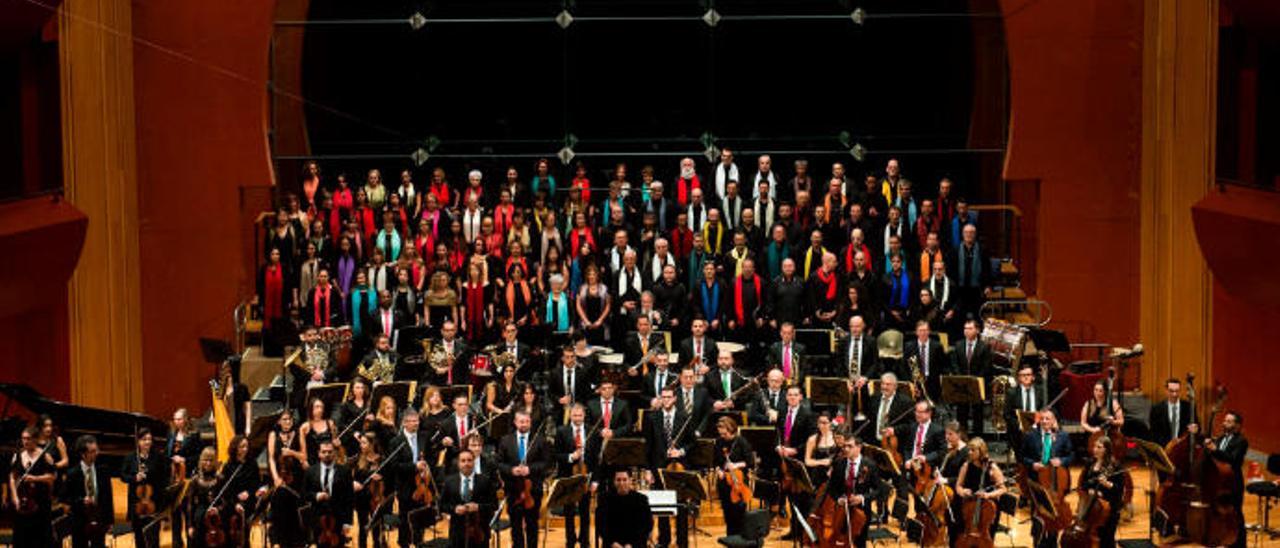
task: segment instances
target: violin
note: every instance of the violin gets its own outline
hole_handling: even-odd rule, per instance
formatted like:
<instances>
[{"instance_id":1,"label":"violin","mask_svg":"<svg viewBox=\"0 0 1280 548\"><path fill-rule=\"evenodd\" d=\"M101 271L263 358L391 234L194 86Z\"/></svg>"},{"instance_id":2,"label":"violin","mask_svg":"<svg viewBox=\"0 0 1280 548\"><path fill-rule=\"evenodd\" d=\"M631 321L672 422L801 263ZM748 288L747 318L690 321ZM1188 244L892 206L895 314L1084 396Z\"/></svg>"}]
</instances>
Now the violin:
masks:
<instances>
[{"instance_id":1,"label":"violin","mask_svg":"<svg viewBox=\"0 0 1280 548\"><path fill-rule=\"evenodd\" d=\"M183 462L172 462L171 477L173 483L177 483L186 477L186 464L184 460ZM175 439L173 445L173 452L175 455L181 452L183 444L183 440Z\"/></svg>"},{"instance_id":2,"label":"violin","mask_svg":"<svg viewBox=\"0 0 1280 548\"><path fill-rule=\"evenodd\" d=\"M467 514L464 537L467 546L486 546L485 533L488 525L481 522L481 516L478 511Z\"/></svg>"},{"instance_id":3,"label":"violin","mask_svg":"<svg viewBox=\"0 0 1280 548\"><path fill-rule=\"evenodd\" d=\"M752 498L752 493L750 488L747 484L744 472L741 468L725 469L725 479L729 487L730 493L730 501L736 504L749 503ZM724 452L727 467L729 463L729 449L725 447Z\"/></svg>"},{"instance_id":4,"label":"violin","mask_svg":"<svg viewBox=\"0 0 1280 548\"><path fill-rule=\"evenodd\" d=\"M205 546L220 546L226 542L226 535L223 529L223 524L221 519L220 512L217 507L211 506L206 511L204 516L203 525L205 530L204 539Z\"/></svg>"},{"instance_id":5,"label":"violin","mask_svg":"<svg viewBox=\"0 0 1280 548\"><path fill-rule=\"evenodd\" d=\"M415 476L415 489L412 495L413 500L425 506L430 506L434 501L434 493L432 487L433 482L430 467L424 467L423 471Z\"/></svg>"},{"instance_id":6,"label":"violin","mask_svg":"<svg viewBox=\"0 0 1280 548\"><path fill-rule=\"evenodd\" d=\"M134 493L137 499L134 509L137 516L147 516L153 514L158 510L153 499L154 495L154 490L153 486L145 480L134 487ZM139 466L141 473L145 476L147 473L147 464L139 458Z\"/></svg>"},{"instance_id":7,"label":"violin","mask_svg":"<svg viewBox=\"0 0 1280 548\"><path fill-rule=\"evenodd\" d=\"M516 480L517 497L514 504L525 510L531 510L536 506L537 502L534 498L533 493L533 483L530 477L526 476ZM525 456L532 452L533 448L538 442L540 435L536 434L539 429L531 430L531 441L529 441ZM522 460L520 465L525 465L526 461Z\"/></svg>"},{"instance_id":8,"label":"violin","mask_svg":"<svg viewBox=\"0 0 1280 548\"><path fill-rule=\"evenodd\" d=\"M322 515L319 519L320 531L317 537L316 544L319 547L337 547L342 546L341 536L337 519L330 513Z\"/></svg>"}]
</instances>

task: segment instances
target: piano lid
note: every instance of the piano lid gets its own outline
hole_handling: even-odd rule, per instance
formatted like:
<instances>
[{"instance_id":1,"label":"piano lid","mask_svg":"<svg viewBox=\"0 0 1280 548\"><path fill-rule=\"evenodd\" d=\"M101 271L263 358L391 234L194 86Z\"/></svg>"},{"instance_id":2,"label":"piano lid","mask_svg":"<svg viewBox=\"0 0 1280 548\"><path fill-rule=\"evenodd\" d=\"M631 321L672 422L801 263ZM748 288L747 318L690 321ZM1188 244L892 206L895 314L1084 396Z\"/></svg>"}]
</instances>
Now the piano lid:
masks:
<instances>
[{"instance_id":1,"label":"piano lid","mask_svg":"<svg viewBox=\"0 0 1280 548\"><path fill-rule=\"evenodd\" d=\"M144 414L77 405L48 398L29 386L21 384L0 383L0 394L5 397L2 418L6 427L0 438L0 450L12 450L18 443L17 432L7 432L12 426L20 423L9 419L12 412L12 404L17 404L35 416L46 414L50 416L70 449L81 434L92 434L98 438L100 449L107 454L123 454L133 451L133 437L137 429L145 427L150 428L156 443L162 443L168 436L168 424L161 420Z\"/></svg>"}]
</instances>

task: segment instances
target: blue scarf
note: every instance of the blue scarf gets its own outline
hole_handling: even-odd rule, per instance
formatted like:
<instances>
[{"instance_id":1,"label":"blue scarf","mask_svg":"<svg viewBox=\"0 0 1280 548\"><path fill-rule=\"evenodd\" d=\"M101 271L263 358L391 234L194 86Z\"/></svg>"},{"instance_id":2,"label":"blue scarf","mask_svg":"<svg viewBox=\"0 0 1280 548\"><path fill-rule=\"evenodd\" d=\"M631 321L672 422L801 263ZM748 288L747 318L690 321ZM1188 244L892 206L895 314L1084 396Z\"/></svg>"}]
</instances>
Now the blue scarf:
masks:
<instances>
[{"instance_id":1,"label":"blue scarf","mask_svg":"<svg viewBox=\"0 0 1280 548\"><path fill-rule=\"evenodd\" d=\"M547 178L549 189L547 200L548 204L552 203L555 198L556 186L556 181L554 176L548 174ZM531 182L532 195L536 196L540 188L541 179L535 175Z\"/></svg>"},{"instance_id":2,"label":"blue scarf","mask_svg":"<svg viewBox=\"0 0 1280 548\"><path fill-rule=\"evenodd\" d=\"M897 276L893 275L892 271L889 272L892 282L890 307L905 309L909 307L910 283L906 268L903 268Z\"/></svg>"},{"instance_id":3,"label":"blue scarf","mask_svg":"<svg viewBox=\"0 0 1280 548\"><path fill-rule=\"evenodd\" d=\"M583 282L583 275L582 258L572 260L570 267L569 293L571 294L576 295Z\"/></svg>"},{"instance_id":4,"label":"blue scarf","mask_svg":"<svg viewBox=\"0 0 1280 548\"><path fill-rule=\"evenodd\" d=\"M688 272L689 278L689 287L697 286L701 281L703 266L706 261L704 253L697 249L693 249L689 255L689 268Z\"/></svg>"},{"instance_id":5,"label":"blue scarf","mask_svg":"<svg viewBox=\"0 0 1280 548\"><path fill-rule=\"evenodd\" d=\"M781 263L789 254L789 250L786 244L779 245L777 241L771 241L767 248L767 260L766 264L767 278L771 279L775 278L781 274Z\"/></svg>"},{"instance_id":6,"label":"blue scarf","mask_svg":"<svg viewBox=\"0 0 1280 548\"><path fill-rule=\"evenodd\" d=\"M353 335L359 336L362 335L361 317L360 311L362 307L367 308L366 313L371 314L375 312L377 304L377 299L369 286L360 286L353 290L351 294L351 323Z\"/></svg>"},{"instance_id":7,"label":"blue scarf","mask_svg":"<svg viewBox=\"0 0 1280 548\"><path fill-rule=\"evenodd\" d=\"M972 253L968 253L963 244L957 249L956 254L959 264L958 268L959 278L959 285L962 287L979 287L983 269L979 244L975 241L973 246ZM973 268L969 268L972 262Z\"/></svg>"},{"instance_id":8,"label":"blue scarf","mask_svg":"<svg viewBox=\"0 0 1280 548\"><path fill-rule=\"evenodd\" d=\"M379 232L376 241L376 248L384 250L384 260L387 262L393 262L397 260L400 254L401 246L401 239L398 233L393 230L390 234L390 239L388 245L388 233L384 230ZM389 247L390 254L385 253Z\"/></svg>"},{"instance_id":9,"label":"blue scarf","mask_svg":"<svg viewBox=\"0 0 1280 548\"><path fill-rule=\"evenodd\" d=\"M566 295L562 293L559 299L555 298L554 293L548 295L544 320L547 325L554 325L555 331L564 332L569 330L568 300ZM555 310L554 315L552 308L554 304Z\"/></svg>"},{"instance_id":10,"label":"blue scarf","mask_svg":"<svg viewBox=\"0 0 1280 548\"><path fill-rule=\"evenodd\" d=\"M720 284L713 283L709 295L707 285L703 282L699 282L703 312L706 314L706 321L709 323L719 317L720 296Z\"/></svg>"}]
</instances>

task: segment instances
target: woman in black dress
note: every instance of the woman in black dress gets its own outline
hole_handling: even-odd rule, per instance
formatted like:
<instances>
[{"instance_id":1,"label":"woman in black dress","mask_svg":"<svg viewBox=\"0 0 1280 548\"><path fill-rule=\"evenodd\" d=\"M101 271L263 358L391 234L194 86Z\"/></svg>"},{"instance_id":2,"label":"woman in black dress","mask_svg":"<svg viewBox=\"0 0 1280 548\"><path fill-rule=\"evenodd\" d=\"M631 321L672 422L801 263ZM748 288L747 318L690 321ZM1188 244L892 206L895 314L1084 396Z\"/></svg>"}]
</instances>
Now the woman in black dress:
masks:
<instances>
[{"instance_id":1,"label":"woman in black dress","mask_svg":"<svg viewBox=\"0 0 1280 548\"><path fill-rule=\"evenodd\" d=\"M205 541L208 530L205 525L205 519L213 499L217 495L219 479L217 472L216 449L210 446L201 451L184 499L183 506L187 537L187 545L193 548L200 548L209 545Z\"/></svg>"},{"instance_id":2,"label":"woman in black dress","mask_svg":"<svg viewBox=\"0 0 1280 548\"><path fill-rule=\"evenodd\" d=\"M318 453L321 442L332 439L337 434L337 430L328 412L326 403L322 400L315 398L310 402L308 410L308 420L299 428L299 433L302 437L303 448L307 456L308 465L314 465L319 459Z\"/></svg>"},{"instance_id":3,"label":"woman in black dress","mask_svg":"<svg viewBox=\"0 0 1280 548\"><path fill-rule=\"evenodd\" d=\"M1093 462L1082 471L1079 483L1081 487L1080 500L1088 493L1107 501L1109 505L1107 519L1098 530L1099 548L1111 548L1116 546L1116 531L1121 512L1124 506L1123 500L1124 486L1124 472L1113 456L1111 439L1104 436L1098 438L1090 448L1090 452Z\"/></svg>"},{"instance_id":4,"label":"woman in black dress","mask_svg":"<svg viewBox=\"0 0 1280 548\"><path fill-rule=\"evenodd\" d=\"M272 544L282 546L299 546L306 541L306 532L299 518L298 509L302 501L303 486L305 481L304 470L308 466L301 436L295 428L293 411L285 409L279 417L276 428L268 434L268 464L272 479L273 488L269 497L269 520L272 525L269 529Z\"/></svg>"},{"instance_id":5,"label":"woman in black dress","mask_svg":"<svg viewBox=\"0 0 1280 548\"><path fill-rule=\"evenodd\" d=\"M374 417L374 410L372 406L371 396L372 388L367 379L357 376L352 382L350 396L344 401L339 409L337 422L340 427L339 432L341 437L338 441L345 449L347 455L356 455L359 449L359 444L357 440L358 433L366 429L372 424Z\"/></svg>"},{"instance_id":6,"label":"woman in black dress","mask_svg":"<svg viewBox=\"0 0 1280 548\"><path fill-rule=\"evenodd\" d=\"M755 467L755 458L750 446L743 437L738 435L738 423L730 416L721 416L716 425L718 434L714 448L714 463L717 469L717 491L722 509L724 513L727 535L740 535L742 530L748 500L734 503L730 497L736 481L746 481L749 476L749 471ZM830 431L828 418L828 435Z\"/></svg>"},{"instance_id":7,"label":"woman in black dress","mask_svg":"<svg viewBox=\"0 0 1280 548\"><path fill-rule=\"evenodd\" d=\"M997 501L1006 491L1003 473L989 458L987 447L982 438L973 438L968 443L969 459L961 468L957 481L955 491L958 499L965 501L977 498ZM990 532L993 537L999 521L994 520Z\"/></svg>"},{"instance_id":8,"label":"woman in black dress","mask_svg":"<svg viewBox=\"0 0 1280 548\"><path fill-rule=\"evenodd\" d=\"M384 478L381 467L383 458L382 444L377 434L371 430L354 436L358 441L358 456L352 469L354 486L355 506L359 531L357 535L359 548L366 548L368 537L372 535L374 548L381 548L384 544L381 532L381 518L389 512L394 493ZM371 494L374 488L382 489L384 500L381 509L372 507Z\"/></svg>"},{"instance_id":9,"label":"woman in black dress","mask_svg":"<svg viewBox=\"0 0 1280 548\"><path fill-rule=\"evenodd\" d=\"M1112 398L1110 403L1111 407L1110 413L1107 409L1107 381L1103 379L1096 382L1093 388L1091 397L1081 409L1081 425L1090 435L1105 430L1109 427L1121 428L1124 423L1124 413L1118 400Z\"/></svg>"},{"instance_id":10,"label":"woman in black dress","mask_svg":"<svg viewBox=\"0 0 1280 548\"><path fill-rule=\"evenodd\" d=\"M500 377L489 382L486 388L485 408L490 416L503 411L510 405L517 395L517 391L520 386L516 380L514 364L507 364L502 369Z\"/></svg>"},{"instance_id":11,"label":"woman in black dress","mask_svg":"<svg viewBox=\"0 0 1280 548\"><path fill-rule=\"evenodd\" d=\"M578 321L581 328L586 334L588 342L593 345L603 345L608 338L607 331L608 320L611 307L611 298L607 287L601 282L599 269L594 265L588 265L585 270L583 283L577 298Z\"/></svg>"},{"instance_id":12,"label":"woman in black dress","mask_svg":"<svg viewBox=\"0 0 1280 548\"><path fill-rule=\"evenodd\" d=\"M809 437L806 443L804 458L804 462L813 485L826 484L832 462L839 454L840 447L836 442L832 429L832 422L829 413L823 411L816 420L817 431Z\"/></svg>"},{"instance_id":13,"label":"woman in black dress","mask_svg":"<svg viewBox=\"0 0 1280 548\"><path fill-rule=\"evenodd\" d=\"M21 451L14 455L10 465L9 484L10 501L16 510L16 518L13 524L13 546L47 547L52 545L50 522L53 487L56 475L55 460L47 453L42 454L42 448L36 443L42 430L37 426L29 426L21 434Z\"/></svg>"},{"instance_id":14,"label":"woman in black dress","mask_svg":"<svg viewBox=\"0 0 1280 548\"><path fill-rule=\"evenodd\" d=\"M256 511L258 500L257 495L262 486L260 473L255 462L249 460L249 440L241 435L236 435L229 443L229 457L219 474L221 498L216 502L222 510L223 522L227 530L229 542L233 545L241 545L238 540L248 540L250 519Z\"/></svg>"}]
</instances>

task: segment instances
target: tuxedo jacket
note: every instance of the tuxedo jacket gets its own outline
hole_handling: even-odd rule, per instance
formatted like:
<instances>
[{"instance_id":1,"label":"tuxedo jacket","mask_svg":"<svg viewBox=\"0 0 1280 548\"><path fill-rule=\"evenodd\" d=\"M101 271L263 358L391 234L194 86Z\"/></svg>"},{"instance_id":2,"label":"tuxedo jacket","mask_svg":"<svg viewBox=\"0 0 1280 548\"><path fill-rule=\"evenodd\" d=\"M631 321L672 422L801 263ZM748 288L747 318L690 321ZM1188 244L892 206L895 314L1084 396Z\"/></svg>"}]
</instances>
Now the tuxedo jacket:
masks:
<instances>
[{"instance_id":1,"label":"tuxedo jacket","mask_svg":"<svg viewBox=\"0 0 1280 548\"><path fill-rule=\"evenodd\" d=\"M453 385L470 383L470 360L472 355L471 350L467 343L459 337L455 337L453 341L453 349L451 353L454 359L452 368L453 378ZM448 380L447 375L439 375L428 366L423 373L422 381L437 385L446 385ZM438 348L444 350L444 344L442 340L436 340L432 342L432 349Z\"/></svg>"},{"instance_id":2,"label":"tuxedo jacket","mask_svg":"<svg viewBox=\"0 0 1280 548\"><path fill-rule=\"evenodd\" d=\"M880 481L877 469L871 458L864 454L856 472L854 486L851 493L848 484L849 467L854 463L846 458L840 457L833 461L827 483L827 495L834 497L860 495L868 501L873 500L878 500L887 495L884 483Z\"/></svg>"},{"instance_id":3,"label":"tuxedo jacket","mask_svg":"<svg viewBox=\"0 0 1280 548\"><path fill-rule=\"evenodd\" d=\"M628 332L625 336L624 366L629 367L635 365L644 357L641 344L641 335L637 332ZM651 331L648 336L648 348L650 352L654 352L659 349L665 349L664 343L664 338L658 333Z\"/></svg>"},{"instance_id":4,"label":"tuxedo jacket","mask_svg":"<svg viewBox=\"0 0 1280 548\"><path fill-rule=\"evenodd\" d=\"M460 434L458 430L457 417L455 413L448 413L440 422L440 431L437 440L437 445L441 444L445 438L453 440L452 447L448 447L446 461L451 464L464 446L460 438ZM468 414L467 427L467 435L470 435L481 421L478 417ZM429 464L434 464L434 462L429 461Z\"/></svg>"},{"instance_id":5,"label":"tuxedo jacket","mask_svg":"<svg viewBox=\"0 0 1280 548\"><path fill-rule=\"evenodd\" d=\"M665 378L659 380L659 369L655 367L650 370L644 377L643 383L641 387L641 393L647 401L659 396L660 392L660 388L657 381L663 380L663 387L670 385L677 380L679 376L677 372L669 368L666 371Z\"/></svg>"},{"instance_id":6,"label":"tuxedo jacket","mask_svg":"<svg viewBox=\"0 0 1280 548\"><path fill-rule=\"evenodd\" d=\"M803 402L798 407L792 425L789 440L786 435L786 426L788 419L789 407L784 403L782 408L778 410L778 420L776 427L778 443L784 446L798 449L802 452L796 458L803 460L803 451L809 437L816 429L816 418L814 412Z\"/></svg>"},{"instance_id":7,"label":"tuxedo jacket","mask_svg":"<svg viewBox=\"0 0 1280 548\"><path fill-rule=\"evenodd\" d=\"M863 442L872 443L876 442L877 433L887 427L898 427L912 420L908 412L914 404L909 396L901 391L896 392L889 403L885 420L888 424L879 424L879 410L884 398L884 393L878 393L865 401L864 413L873 424L862 430Z\"/></svg>"},{"instance_id":8,"label":"tuxedo jacket","mask_svg":"<svg viewBox=\"0 0 1280 548\"><path fill-rule=\"evenodd\" d=\"M531 430L526 441L526 456L523 463L529 468L530 473L527 477L532 481L532 492L536 499L540 499L543 491L543 479L550 470L552 455L551 447L546 438L537 432ZM509 486L515 486L517 481L525 478L518 478L512 475L512 469L521 464L516 433L515 430L502 438L498 445L497 456L497 464L503 484ZM506 493L509 499L513 499L519 494L519 490L513 487L507 489Z\"/></svg>"},{"instance_id":9,"label":"tuxedo jacket","mask_svg":"<svg viewBox=\"0 0 1280 548\"><path fill-rule=\"evenodd\" d=\"M882 373L877 344L875 338L864 333L860 340L860 348L861 376L871 379L877 378ZM841 340L838 345L835 356L836 362L839 366L835 369L841 376L854 372L851 348L853 341L852 336Z\"/></svg>"},{"instance_id":10,"label":"tuxedo jacket","mask_svg":"<svg viewBox=\"0 0 1280 548\"><path fill-rule=\"evenodd\" d=\"M1154 442L1163 446L1184 434L1193 417L1190 401L1179 400L1178 425L1172 425L1172 418L1169 413L1169 406L1167 400L1153 404L1151 408L1149 419L1152 437Z\"/></svg>"},{"instance_id":11,"label":"tuxedo jacket","mask_svg":"<svg viewBox=\"0 0 1280 548\"><path fill-rule=\"evenodd\" d=\"M580 363L574 369L573 392L573 403L585 403L592 397L594 389L592 385L592 377L585 367ZM563 365L558 365L551 371L548 381L548 393L552 402L556 402L557 407L560 398L568 394L570 388L565 382L565 374L566 370Z\"/></svg>"},{"instance_id":12,"label":"tuxedo jacket","mask_svg":"<svg viewBox=\"0 0 1280 548\"><path fill-rule=\"evenodd\" d=\"M450 546L465 546L466 516L460 516L455 512L456 508L464 503L461 491L462 477L459 473L452 473L445 477L441 485L440 507L442 512L450 516L449 525ZM476 503L479 508L478 515L471 519L479 519L488 537L488 527L497 506L496 487L490 477L483 474L474 474L468 502Z\"/></svg>"},{"instance_id":13,"label":"tuxedo jacket","mask_svg":"<svg viewBox=\"0 0 1280 548\"><path fill-rule=\"evenodd\" d=\"M692 389L692 419L689 429L697 436L706 431L706 421L712 410L712 402L710 396L705 387L695 384ZM682 411L686 411L686 400L685 391L682 386L678 385L674 387L676 398L676 406Z\"/></svg>"},{"instance_id":14,"label":"tuxedo jacket","mask_svg":"<svg viewBox=\"0 0 1280 548\"><path fill-rule=\"evenodd\" d=\"M316 498L317 494L323 491L322 479L321 475L323 467L318 463L309 468L306 475L305 492L305 499L312 505L313 515L318 516L322 514L331 512L334 518L342 525L350 524L353 510L354 497L353 492L353 478L350 468L335 462L333 466L333 476L330 481L331 489L330 499L325 502L318 502Z\"/></svg>"},{"instance_id":15,"label":"tuxedo jacket","mask_svg":"<svg viewBox=\"0 0 1280 548\"><path fill-rule=\"evenodd\" d=\"M668 463L667 452L668 446L664 412L660 410L646 412L641 434L646 441L648 461L651 470L663 469ZM696 425L679 405L677 405L672 423L673 448L689 451L694 444L696 437L693 432ZM686 427L686 421L690 421Z\"/></svg>"},{"instance_id":16,"label":"tuxedo jacket","mask_svg":"<svg viewBox=\"0 0 1280 548\"><path fill-rule=\"evenodd\" d=\"M570 461L570 457L577 449L574 428L570 423L557 428L553 448L553 461L558 473L557 477L568 477L573 475L573 470L578 461ZM594 429L595 422L587 419L582 426L582 443L583 453L582 460L587 464L588 475L594 475L598 465L603 439L599 433L600 429Z\"/></svg>"},{"instance_id":17,"label":"tuxedo jacket","mask_svg":"<svg viewBox=\"0 0 1280 548\"><path fill-rule=\"evenodd\" d=\"M931 337L927 343L928 370L926 376L929 382L936 382L943 372L952 367L940 342ZM903 357L904 361L912 357L919 357L920 353L919 349L920 343L914 337L904 343ZM922 373L925 373L925 363L919 363Z\"/></svg>"},{"instance_id":18,"label":"tuxedo jacket","mask_svg":"<svg viewBox=\"0 0 1280 548\"><path fill-rule=\"evenodd\" d=\"M787 379L787 384L800 384L805 376L806 352L805 344L797 342L792 342L792 376ZM780 341L772 344L769 348L766 360L767 365L769 369L777 369L782 370L783 366L783 352L784 344Z\"/></svg>"},{"instance_id":19,"label":"tuxedo jacket","mask_svg":"<svg viewBox=\"0 0 1280 548\"><path fill-rule=\"evenodd\" d=\"M88 517L83 501L86 497L85 480L85 474L80 463L76 463L69 466L63 485L61 500L71 508L73 519L78 523L87 523ZM101 464L95 464L96 472L96 499L95 514L98 522L102 524L110 524L114 521L113 502L113 493L110 473Z\"/></svg>"},{"instance_id":20,"label":"tuxedo jacket","mask_svg":"<svg viewBox=\"0 0 1280 548\"><path fill-rule=\"evenodd\" d=\"M935 468L939 465L946 451L946 442L944 429L938 420L932 420L926 428L922 442L922 452L927 462ZM914 447L920 424L913 422L907 424L900 425L895 428L899 449L905 461L911 458L914 452Z\"/></svg>"},{"instance_id":21,"label":"tuxedo jacket","mask_svg":"<svg viewBox=\"0 0 1280 548\"><path fill-rule=\"evenodd\" d=\"M755 397L752 397L747 409L749 423L754 426L772 426L768 419L768 410L774 410L779 412L779 418L786 406L785 389L780 389L772 395L767 385L758 391Z\"/></svg>"},{"instance_id":22,"label":"tuxedo jacket","mask_svg":"<svg viewBox=\"0 0 1280 548\"><path fill-rule=\"evenodd\" d=\"M734 369L730 368L730 381L729 392L725 391L722 371L718 368L712 368L704 378L703 385L706 388L712 402L727 400L735 392L750 382L751 378L746 376ZM744 403L748 400L749 393L738 394L734 401L736 410L743 410Z\"/></svg>"},{"instance_id":23,"label":"tuxedo jacket","mask_svg":"<svg viewBox=\"0 0 1280 548\"><path fill-rule=\"evenodd\" d=\"M438 454L437 450L441 437L437 437L436 442L432 443L431 434L421 427L415 434L418 451L415 455L403 429L398 430L395 436L383 443L385 454L390 456L385 475L391 477L398 497L402 500L409 500L416 487L415 477L417 473L416 463L421 460L433 465Z\"/></svg>"},{"instance_id":24,"label":"tuxedo jacket","mask_svg":"<svg viewBox=\"0 0 1280 548\"><path fill-rule=\"evenodd\" d=\"M979 338L975 342L971 358L966 351L967 341L962 338L953 345L951 355L951 374L976 376L989 379L992 354L990 347Z\"/></svg>"},{"instance_id":25,"label":"tuxedo jacket","mask_svg":"<svg viewBox=\"0 0 1280 548\"><path fill-rule=\"evenodd\" d=\"M701 349L704 363L713 370L716 366L719 354L719 350L715 340L704 334ZM679 347L679 367L681 368L693 362L695 355L694 342L692 336L681 341Z\"/></svg>"},{"instance_id":26,"label":"tuxedo jacket","mask_svg":"<svg viewBox=\"0 0 1280 548\"><path fill-rule=\"evenodd\" d=\"M613 430L615 436L627 436L634 429L635 418L627 402L615 394L612 404L609 427ZM601 398L597 397L586 404L588 429L592 428L599 421L603 419L603 406ZM605 429L602 423L600 429Z\"/></svg>"},{"instance_id":27,"label":"tuxedo jacket","mask_svg":"<svg viewBox=\"0 0 1280 548\"><path fill-rule=\"evenodd\" d=\"M392 320L390 327L391 337L391 348L397 348L398 339L397 334L398 330L404 327L408 327L414 325L414 319L408 316L399 308L393 306L391 310ZM378 336L386 333L387 326L383 317L383 310L380 306L368 317L368 321L366 331L372 344Z\"/></svg>"}]
</instances>

